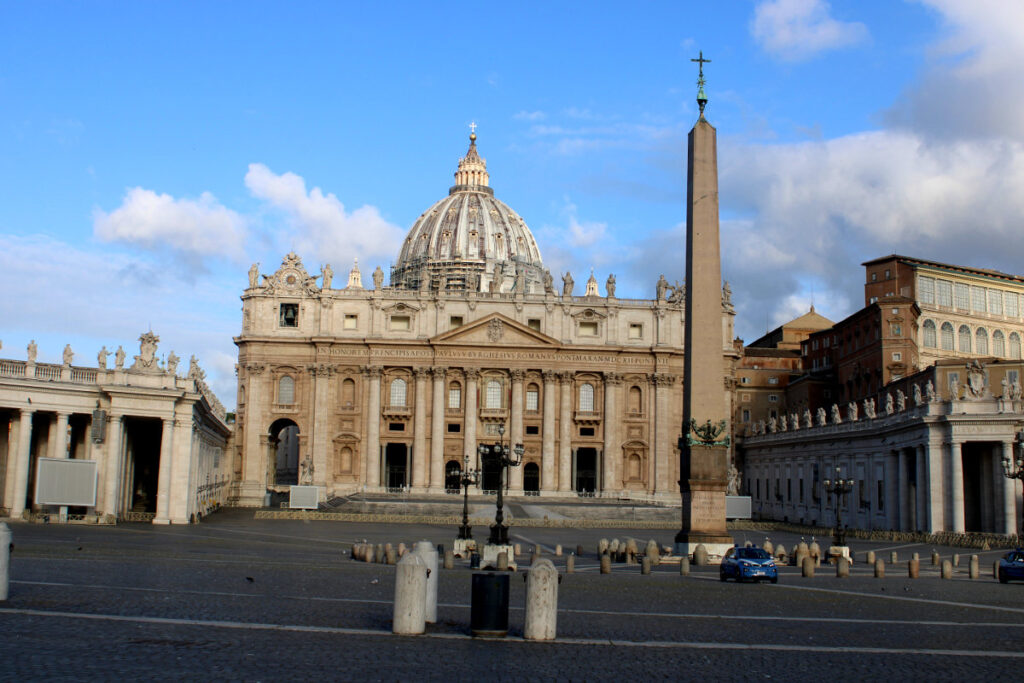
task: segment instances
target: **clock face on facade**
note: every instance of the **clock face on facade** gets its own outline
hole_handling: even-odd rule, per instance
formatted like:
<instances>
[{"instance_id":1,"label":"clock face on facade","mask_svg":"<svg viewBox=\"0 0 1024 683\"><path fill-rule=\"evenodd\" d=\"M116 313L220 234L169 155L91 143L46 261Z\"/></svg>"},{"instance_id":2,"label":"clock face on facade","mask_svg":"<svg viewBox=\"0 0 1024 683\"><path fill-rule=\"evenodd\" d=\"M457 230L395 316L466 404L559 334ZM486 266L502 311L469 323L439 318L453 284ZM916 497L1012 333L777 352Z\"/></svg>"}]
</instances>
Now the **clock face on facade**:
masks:
<instances>
[{"instance_id":1,"label":"clock face on facade","mask_svg":"<svg viewBox=\"0 0 1024 683\"><path fill-rule=\"evenodd\" d=\"M297 280L296 276L293 274L289 274L286 278L286 283L291 286L293 286L296 284Z\"/></svg>"}]
</instances>

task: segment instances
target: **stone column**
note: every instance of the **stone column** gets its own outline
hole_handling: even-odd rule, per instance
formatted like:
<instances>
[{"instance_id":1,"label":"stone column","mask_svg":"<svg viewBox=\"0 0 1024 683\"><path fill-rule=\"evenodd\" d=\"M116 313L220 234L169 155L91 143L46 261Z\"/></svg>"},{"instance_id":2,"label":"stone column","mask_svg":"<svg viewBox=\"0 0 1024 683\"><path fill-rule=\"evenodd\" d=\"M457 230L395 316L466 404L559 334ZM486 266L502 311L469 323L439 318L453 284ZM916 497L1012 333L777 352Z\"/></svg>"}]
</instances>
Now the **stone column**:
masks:
<instances>
[{"instance_id":1,"label":"stone column","mask_svg":"<svg viewBox=\"0 0 1024 683\"><path fill-rule=\"evenodd\" d=\"M15 454L15 473L9 506L11 518L20 518L25 508L27 486L29 475L31 439L32 433L34 410L30 409L20 409L18 432L18 442Z\"/></svg>"},{"instance_id":2,"label":"stone column","mask_svg":"<svg viewBox=\"0 0 1024 683\"><path fill-rule=\"evenodd\" d=\"M173 453L175 419L166 417L162 421L162 430L159 461L156 515L153 521L154 524L170 524L170 506Z\"/></svg>"},{"instance_id":3,"label":"stone column","mask_svg":"<svg viewBox=\"0 0 1024 683\"><path fill-rule=\"evenodd\" d=\"M262 506L270 478L269 473L274 467L274 456L268 460L267 434L270 424L269 416L274 393L274 388L269 380L260 376L267 370L265 365L258 363L249 363L244 366L245 373L240 379L245 385L245 417L242 429L236 436L241 439L242 451L242 479L237 488L240 505Z\"/></svg>"},{"instance_id":4,"label":"stone column","mask_svg":"<svg viewBox=\"0 0 1024 683\"><path fill-rule=\"evenodd\" d=\"M523 423L524 395L523 381L526 373L520 369L511 370L512 387L510 432L510 439L509 443L511 447L523 443L524 430ZM510 493L518 495L522 493L523 485L523 465L510 468Z\"/></svg>"},{"instance_id":5,"label":"stone column","mask_svg":"<svg viewBox=\"0 0 1024 683\"><path fill-rule=\"evenodd\" d=\"M965 533L965 528L962 447L963 441L955 436L949 444L951 472L949 487L950 493L951 517L951 528L954 533Z\"/></svg>"},{"instance_id":6,"label":"stone column","mask_svg":"<svg viewBox=\"0 0 1024 683\"><path fill-rule=\"evenodd\" d=\"M180 417L175 420L173 440L173 463L171 481L169 489L169 508L171 521L176 524L187 524L190 520L190 503L194 493L190 486L193 470L198 465L195 461L196 454L193 448L195 422L189 417Z\"/></svg>"},{"instance_id":7,"label":"stone column","mask_svg":"<svg viewBox=\"0 0 1024 683\"><path fill-rule=\"evenodd\" d=\"M368 381L368 399L366 403L366 423L364 449L364 465L363 480L365 488L374 489L380 487L380 428L381 368L374 366L363 369Z\"/></svg>"},{"instance_id":8,"label":"stone column","mask_svg":"<svg viewBox=\"0 0 1024 683\"><path fill-rule=\"evenodd\" d=\"M118 502L120 498L120 485L123 469L124 420L123 416L110 414L108 418L108 434L105 445L104 466L104 479L102 483L104 487L104 498L102 502L102 511L106 514L116 516L120 513Z\"/></svg>"},{"instance_id":9,"label":"stone column","mask_svg":"<svg viewBox=\"0 0 1024 683\"><path fill-rule=\"evenodd\" d=\"M559 431L558 462L558 491L567 492L572 490L571 473L572 458L571 447L573 377L572 372L566 372L559 375L561 399L560 404Z\"/></svg>"},{"instance_id":10,"label":"stone column","mask_svg":"<svg viewBox=\"0 0 1024 683\"><path fill-rule=\"evenodd\" d=\"M1003 507L1003 529L1005 534L1010 535L1018 533L1016 502L1016 480L1005 477L1002 471L1002 463L999 457L995 457L997 471L997 475L1003 479L1002 491ZM1014 443L1010 441L1002 441L1002 459L1008 459L1013 463L1013 454Z\"/></svg>"},{"instance_id":11,"label":"stone column","mask_svg":"<svg viewBox=\"0 0 1024 683\"><path fill-rule=\"evenodd\" d=\"M433 379L430 462L429 484L430 488L440 493L444 491L444 453L446 404L445 393L446 368L442 367L432 367Z\"/></svg>"},{"instance_id":12,"label":"stone column","mask_svg":"<svg viewBox=\"0 0 1024 683\"><path fill-rule=\"evenodd\" d=\"M621 455L619 445L618 431L619 417L617 410L617 395L622 381L620 376L613 372L608 372L604 374L605 383L604 390L605 394L603 422L604 439L602 463L603 467L602 484L602 490L618 491L622 489L620 470Z\"/></svg>"},{"instance_id":13,"label":"stone column","mask_svg":"<svg viewBox=\"0 0 1024 683\"><path fill-rule=\"evenodd\" d=\"M68 426L70 413L66 412L56 412L56 426L53 453L53 457L61 459L67 459L68 455Z\"/></svg>"},{"instance_id":14,"label":"stone column","mask_svg":"<svg viewBox=\"0 0 1024 683\"><path fill-rule=\"evenodd\" d=\"M946 503L948 499L947 488L945 480L946 444L939 434L935 439L930 439L928 444L925 463L927 487L923 500L924 506L924 516L922 520L922 530L933 533L950 528L951 524L946 511Z\"/></svg>"},{"instance_id":15,"label":"stone column","mask_svg":"<svg viewBox=\"0 0 1024 683\"><path fill-rule=\"evenodd\" d=\"M478 368L465 368L464 373L466 381L466 392L464 410L465 433L463 455L468 458L472 468L472 463L477 463L476 467L479 468L477 449L477 428L478 416L477 397L478 381L480 372Z\"/></svg>"},{"instance_id":16,"label":"stone column","mask_svg":"<svg viewBox=\"0 0 1024 683\"><path fill-rule=\"evenodd\" d=\"M928 516L927 510L928 500L926 495L928 488L927 449L924 445L916 445L916 495L914 503L915 509L913 531L926 529Z\"/></svg>"},{"instance_id":17,"label":"stone column","mask_svg":"<svg viewBox=\"0 0 1024 683\"><path fill-rule=\"evenodd\" d=\"M421 489L426 487L428 471L428 453L426 447L426 416L427 412L426 389L429 370L423 367L418 367L414 369L415 383L415 399L413 425L412 480L413 488Z\"/></svg>"},{"instance_id":18,"label":"stone column","mask_svg":"<svg viewBox=\"0 0 1024 683\"><path fill-rule=\"evenodd\" d=\"M330 379L332 372L330 366L321 363L310 368L310 373L313 377L313 408L312 432L310 440L313 466L313 477L312 484L325 487L328 480L328 469L330 442L330 420L333 407L330 397ZM299 452L299 462L303 461L307 454ZM300 480L300 484L306 483Z\"/></svg>"},{"instance_id":19,"label":"stone column","mask_svg":"<svg viewBox=\"0 0 1024 683\"><path fill-rule=\"evenodd\" d=\"M9 430L7 437L4 479L4 488L0 492L0 507L9 509L12 503L14 482L16 477L17 454L19 439L20 416L19 411L13 411L19 415L12 415Z\"/></svg>"},{"instance_id":20,"label":"stone column","mask_svg":"<svg viewBox=\"0 0 1024 683\"><path fill-rule=\"evenodd\" d=\"M668 475L669 463L669 457L672 447L671 439L669 435L670 422L669 407L669 393L673 378L670 374L656 373L651 378L654 387L655 399L654 423L655 429L654 470L650 488L652 493L664 493L670 491L673 487Z\"/></svg>"},{"instance_id":21,"label":"stone column","mask_svg":"<svg viewBox=\"0 0 1024 683\"><path fill-rule=\"evenodd\" d=\"M543 400L542 443L542 462L540 487L542 491L549 491L554 490L555 472L555 400L557 375L554 371L546 370L543 374L544 391Z\"/></svg>"}]
</instances>

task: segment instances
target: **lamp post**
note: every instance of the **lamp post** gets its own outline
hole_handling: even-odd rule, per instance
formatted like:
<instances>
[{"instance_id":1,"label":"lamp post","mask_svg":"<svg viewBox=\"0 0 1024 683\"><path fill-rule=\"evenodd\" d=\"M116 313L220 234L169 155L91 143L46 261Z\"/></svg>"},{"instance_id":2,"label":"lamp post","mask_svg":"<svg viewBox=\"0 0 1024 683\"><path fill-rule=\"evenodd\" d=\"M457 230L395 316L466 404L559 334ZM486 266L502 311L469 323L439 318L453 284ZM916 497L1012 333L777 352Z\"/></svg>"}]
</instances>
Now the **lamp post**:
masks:
<instances>
[{"instance_id":1,"label":"lamp post","mask_svg":"<svg viewBox=\"0 0 1024 683\"><path fill-rule=\"evenodd\" d=\"M475 469L469 470L469 455L464 456L463 467L459 475L459 480L464 490L464 498L463 517L462 524L459 528L458 538L466 540L473 538L470 524L469 526L468 509L468 488L472 485L476 485L479 480L479 471Z\"/></svg>"},{"instance_id":2,"label":"lamp post","mask_svg":"<svg viewBox=\"0 0 1024 683\"><path fill-rule=\"evenodd\" d=\"M835 468L836 476L835 480L827 479L823 480L823 485L827 493L835 496L836 522L836 530L833 542L835 546L842 547L846 545L845 534L841 519L841 506L845 501L847 494L853 489L854 483L854 479L841 479L840 468L837 464Z\"/></svg>"},{"instance_id":3,"label":"lamp post","mask_svg":"<svg viewBox=\"0 0 1024 683\"><path fill-rule=\"evenodd\" d=\"M1017 432L1016 439L1013 445L1013 453L1014 457L1004 455L1002 461L1004 476L1010 479L1024 480L1024 429ZM1018 540L1024 535L1024 530L1018 530ZM1016 497L1015 491L1013 496Z\"/></svg>"},{"instance_id":4,"label":"lamp post","mask_svg":"<svg viewBox=\"0 0 1024 683\"><path fill-rule=\"evenodd\" d=\"M499 438L498 442L493 444L479 444L478 451L482 460L490 458L495 460L499 468L499 483L497 494L495 524L490 527L491 531L488 544L493 545L508 545L508 527L503 524L503 492L506 468L510 466L517 466L521 464L524 451L523 444L516 444L510 448L504 441L505 427L501 424L498 428Z\"/></svg>"}]
</instances>

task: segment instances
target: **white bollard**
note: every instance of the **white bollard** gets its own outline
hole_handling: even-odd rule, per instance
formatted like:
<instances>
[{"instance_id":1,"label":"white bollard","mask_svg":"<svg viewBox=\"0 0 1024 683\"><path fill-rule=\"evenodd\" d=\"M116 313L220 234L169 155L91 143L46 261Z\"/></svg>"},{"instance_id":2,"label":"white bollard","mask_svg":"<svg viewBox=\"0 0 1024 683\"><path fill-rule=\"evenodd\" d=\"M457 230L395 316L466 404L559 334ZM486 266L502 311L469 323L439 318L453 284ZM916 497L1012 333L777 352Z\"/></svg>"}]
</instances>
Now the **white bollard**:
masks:
<instances>
[{"instance_id":1,"label":"white bollard","mask_svg":"<svg viewBox=\"0 0 1024 683\"><path fill-rule=\"evenodd\" d=\"M527 575L524 639L537 641L554 640L556 636L558 592L558 572L550 560L542 558L532 565Z\"/></svg>"},{"instance_id":2,"label":"white bollard","mask_svg":"<svg viewBox=\"0 0 1024 683\"><path fill-rule=\"evenodd\" d=\"M437 623L437 599L439 574L438 569L438 554L434 545L429 541L424 540L416 543L414 552L421 556L428 570L428 574L425 598L425 619L427 623Z\"/></svg>"},{"instance_id":3,"label":"white bollard","mask_svg":"<svg viewBox=\"0 0 1024 683\"><path fill-rule=\"evenodd\" d=\"M427 568L422 556L416 552L407 554L396 564L395 596L393 614L393 634L416 635L425 633L425 622L427 583Z\"/></svg>"},{"instance_id":4,"label":"white bollard","mask_svg":"<svg viewBox=\"0 0 1024 683\"><path fill-rule=\"evenodd\" d=\"M12 535L6 523L0 523L0 601L6 601L9 596L9 591L10 547Z\"/></svg>"}]
</instances>

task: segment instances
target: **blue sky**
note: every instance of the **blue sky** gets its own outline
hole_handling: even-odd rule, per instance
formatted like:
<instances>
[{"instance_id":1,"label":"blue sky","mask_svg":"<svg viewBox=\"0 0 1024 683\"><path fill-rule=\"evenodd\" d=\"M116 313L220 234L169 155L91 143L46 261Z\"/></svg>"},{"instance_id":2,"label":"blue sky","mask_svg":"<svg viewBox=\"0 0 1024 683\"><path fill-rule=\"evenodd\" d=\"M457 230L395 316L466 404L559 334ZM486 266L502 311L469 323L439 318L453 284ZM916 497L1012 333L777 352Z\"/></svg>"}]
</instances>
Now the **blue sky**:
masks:
<instances>
[{"instance_id":1,"label":"blue sky","mask_svg":"<svg viewBox=\"0 0 1024 683\"><path fill-rule=\"evenodd\" d=\"M342 282L356 256L366 276L379 264L387 271L405 231L448 188L473 120L497 196L527 219L551 272L617 274L619 296L651 297L658 274L682 281L686 134L696 118L694 56L702 49L708 59L708 117L719 131L723 266L738 308L737 333L748 341L815 304L818 311L838 321L862 305L862 261L892 252L1019 273L1024 243L1018 236L1024 205L1024 83L1016 71L1024 56L1024 10L1019 3L985 0L860 1L774 0L711 2L622 2L481 4L451 3L0 3L0 301L2 357L23 358L29 338L38 340L40 360L55 361L70 342L80 364L93 364L100 345L134 351L139 334L151 327L161 338L161 353L196 354L225 405L234 404L234 335L240 331L240 296L252 261L268 273L294 248L312 272L329 261Z\"/></svg>"}]
</instances>

